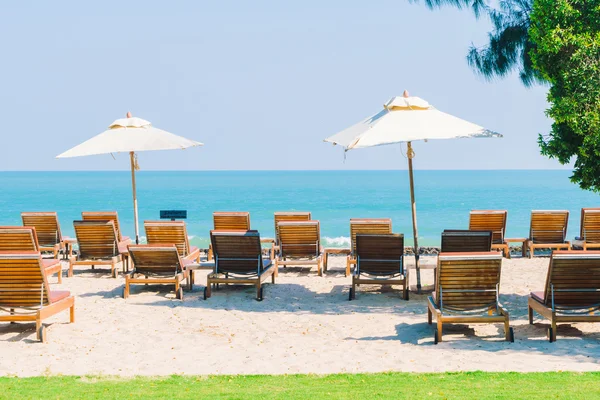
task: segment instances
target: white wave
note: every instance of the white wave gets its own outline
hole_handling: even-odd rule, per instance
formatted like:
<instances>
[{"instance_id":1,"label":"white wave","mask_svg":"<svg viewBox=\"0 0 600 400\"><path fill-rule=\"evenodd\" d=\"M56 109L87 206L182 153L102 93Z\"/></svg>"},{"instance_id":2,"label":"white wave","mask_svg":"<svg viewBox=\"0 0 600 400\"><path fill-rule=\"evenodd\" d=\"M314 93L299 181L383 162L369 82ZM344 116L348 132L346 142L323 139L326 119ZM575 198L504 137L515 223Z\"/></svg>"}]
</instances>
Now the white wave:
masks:
<instances>
[{"instance_id":1,"label":"white wave","mask_svg":"<svg viewBox=\"0 0 600 400\"><path fill-rule=\"evenodd\" d=\"M322 244L326 247L350 247L350 237L345 237L342 236L338 237L323 237L322 240Z\"/></svg>"}]
</instances>

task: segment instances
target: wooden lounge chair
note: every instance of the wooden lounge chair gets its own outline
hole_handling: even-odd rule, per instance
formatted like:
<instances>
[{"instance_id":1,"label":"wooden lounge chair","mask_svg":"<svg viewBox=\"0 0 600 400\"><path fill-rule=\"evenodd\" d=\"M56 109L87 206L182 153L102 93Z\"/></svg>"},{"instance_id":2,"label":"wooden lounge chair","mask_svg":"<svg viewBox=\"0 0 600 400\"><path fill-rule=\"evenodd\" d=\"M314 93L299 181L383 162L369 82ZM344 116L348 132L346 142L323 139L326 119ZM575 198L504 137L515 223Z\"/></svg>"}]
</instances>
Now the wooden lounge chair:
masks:
<instances>
[{"instance_id":1,"label":"wooden lounge chair","mask_svg":"<svg viewBox=\"0 0 600 400\"><path fill-rule=\"evenodd\" d=\"M263 259L260 237L258 232L253 230L243 231L222 231L212 230L211 235L211 242L214 250L215 260L215 270L207 276L207 286L204 290L204 299L211 297L211 285L216 284L251 284L256 286L256 297L258 301L262 301L263 295L262 282L271 276L271 282L275 283L276 268L274 268L270 259Z\"/></svg>"},{"instance_id":2,"label":"wooden lounge chair","mask_svg":"<svg viewBox=\"0 0 600 400\"><path fill-rule=\"evenodd\" d=\"M61 232L60 226L56 212L23 212L21 214L23 226L35 227L40 247L40 252L52 252L54 257L57 258L59 252L65 249L65 246Z\"/></svg>"},{"instance_id":3,"label":"wooden lounge chair","mask_svg":"<svg viewBox=\"0 0 600 400\"><path fill-rule=\"evenodd\" d=\"M273 245L271 249L271 259L275 259L275 255L279 250L279 230L278 223L285 221L306 221L311 220L311 212L304 212L295 211L291 212L274 212L275 237Z\"/></svg>"},{"instance_id":4,"label":"wooden lounge chair","mask_svg":"<svg viewBox=\"0 0 600 400\"><path fill-rule=\"evenodd\" d=\"M22 322L31 321L36 323L37 339L46 343L46 329L43 324L43 320L64 310L70 309L70 323L75 322L74 297L67 291L51 291L47 281L44 264L40 253L36 251L22 251L18 252L0 251L0 311L8 313L8 315L0 314L0 322Z\"/></svg>"},{"instance_id":5,"label":"wooden lounge chair","mask_svg":"<svg viewBox=\"0 0 600 400\"><path fill-rule=\"evenodd\" d=\"M489 252L492 248L492 231L486 231L454 230L445 230L441 236L441 253L462 252Z\"/></svg>"},{"instance_id":6,"label":"wooden lounge chair","mask_svg":"<svg viewBox=\"0 0 600 400\"><path fill-rule=\"evenodd\" d=\"M569 215L569 211L564 210L552 211L534 210L531 214L530 234L527 242L527 246L529 250L529 258L533 257L535 248L542 248L563 249L570 250L571 246L570 242L566 240L567 236L567 228Z\"/></svg>"},{"instance_id":7,"label":"wooden lounge chair","mask_svg":"<svg viewBox=\"0 0 600 400\"><path fill-rule=\"evenodd\" d=\"M118 215L116 211L103 211L99 212L82 212L82 220L87 221L113 221L116 229L118 240L119 242L123 242L127 244L131 243L131 238L127 236L123 236L121 232L119 220Z\"/></svg>"},{"instance_id":8,"label":"wooden lounge chair","mask_svg":"<svg viewBox=\"0 0 600 400\"><path fill-rule=\"evenodd\" d=\"M147 243L151 245L160 244L175 244L181 257L186 260L194 260L198 262L200 261L200 251L198 247L194 246L190 246L185 221L144 221Z\"/></svg>"},{"instance_id":9,"label":"wooden lounge chair","mask_svg":"<svg viewBox=\"0 0 600 400\"><path fill-rule=\"evenodd\" d=\"M432 325L432 316L435 316L437 323L434 339L435 344L442 341L442 331L444 323L504 323L505 339L510 342L514 341L514 333L509 324L509 315L499 302L499 288L502 259L502 255L496 252L474 252L470 253L440 253L438 258L437 275L434 294L428 298L428 323Z\"/></svg>"},{"instance_id":10,"label":"wooden lounge chair","mask_svg":"<svg viewBox=\"0 0 600 400\"><path fill-rule=\"evenodd\" d=\"M320 228L319 221L290 221L278 222L279 230L280 244L279 252L275 259L276 274L280 265L317 265L318 271L318 275L322 277L322 251L320 241Z\"/></svg>"},{"instance_id":11,"label":"wooden lounge chair","mask_svg":"<svg viewBox=\"0 0 600 400\"><path fill-rule=\"evenodd\" d=\"M392 234L392 223L391 219L373 219L375 218L368 219L354 218L350 220L350 227L351 253L347 256L346 265L345 276L350 275L351 267L352 265L356 265L356 234Z\"/></svg>"},{"instance_id":12,"label":"wooden lounge chair","mask_svg":"<svg viewBox=\"0 0 600 400\"><path fill-rule=\"evenodd\" d=\"M584 251L591 249L600 249L600 208L582 208L581 211L580 238L583 242L582 246Z\"/></svg>"},{"instance_id":13,"label":"wooden lounge chair","mask_svg":"<svg viewBox=\"0 0 600 400\"><path fill-rule=\"evenodd\" d=\"M68 276L73 276L73 267L76 265L90 265L93 270L96 265L110 265L111 269L111 276L115 279L118 275L118 271L116 265L122 261L121 252L126 252L126 249L120 249L113 221L73 221L74 226L77 239L79 246L79 252L76 258L70 259L69 271Z\"/></svg>"},{"instance_id":14,"label":"wooden lounge chair","mask_svg":"<svg viewBox=\"0 0 600 400\"><path fill-rule=\"evenodd\" d=\"M28 251L40 252L38 241L35 228L33 227L5 226L7 227L0 227L0 251L23 252L30 252ZM58 283L62 283L62 265L59 259L42 259L42 262L46 276L50 276L57 272Z\"/></svg>"},{"instance_id":15,"label":"wooden lounge chair","mask_svg":"<svg viewBox=\"0 0 600 400\"><path fill-rule=\"evenodd\" d=\"M600 322L600 251L585 252L569 251L554 251L551 257L544 292L531 292L528 302L529 323L533 325L533 310L550 321L551 325L548 331L548 338L550 342L556 341L557 329L557 323L568 322Z\"/></svg>"},{"instance_id":16,"label":"wooden lounge chair","mask_svg":"<svg viewBox=\"0 0 600 400\"><path fill-rule=\"evenodd\" d=\"M175 291L177 299L183 300L183 289L180 282L188 278L188 273L184 267L184 263L175 244L162 244L160 245L129 245L128 248L130 256L133 262L133 268L131 272L125 275L125 284L123 295L125 299L129 297L131 284L171 284L175 286ZM144 280L136 276L142 275Z\"/></svg>"},{"instance_id":17,"label":"wooden lounge chair","mask_svg":"<svg viewBox=\"0 0 600 400\"><path fill-rule=\"evenodd\" d=\"M510 258L510 251L508 242L505 241L505 237L507 217L507 210L473 210L470 212L469 227L470 231L492 231L492 249L496 249L501 250L506 258Z\"/></svg>"},{"instance_id":18,"label":"wooden lounge chair","mask_svg":"<svg viewBox=\"0 0 600 400\"><path fill-rule=\"evenodd\" d=\"M250 216L249 212L213 212L213 222L214 230L222 230L226 231L237 230L250 230ZM209 246L207 258L211 261L213 259L212 242Z\"/></svg>"},{"instance_id":19,"label":"wooden lounge chair","mask_svg":"<svg viewBox=\"0 0 600 400\"><path fill-rule=\"evenodd\" d=\"M408 270L404 266L404 236L401 234L357 234L355 239L356 241L356 266L352 278L352 285L349 295L349 300L354 300L356 292L355 289L357 285L367 284L384 285L402 285L403 297L407 301L409 297L408 286Z\"/></svg>"}]
</instances>

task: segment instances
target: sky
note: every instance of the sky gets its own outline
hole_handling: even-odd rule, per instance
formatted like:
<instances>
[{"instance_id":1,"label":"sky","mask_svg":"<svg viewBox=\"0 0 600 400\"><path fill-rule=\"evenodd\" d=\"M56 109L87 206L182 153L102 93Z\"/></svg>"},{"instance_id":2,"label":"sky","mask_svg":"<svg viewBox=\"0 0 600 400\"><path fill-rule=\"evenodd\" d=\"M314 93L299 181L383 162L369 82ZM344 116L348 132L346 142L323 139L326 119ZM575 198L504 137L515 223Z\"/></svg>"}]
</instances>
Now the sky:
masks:
<instances>
[{"instance_id":1,"label":"sky","mask_svg":"<svg viewBox=\"0 0 600 400\"><path fill-rule=\"evenodd\" d=\"M407 169L400 145L354 150L344 158L343 150L322 140L379 111L388 99L407 91L430 102L436 108L503 134L504 139L467 139L416 143L414 164L417 169L550 169L565 167L540 155L536 137L550 130L551 121L545 116L547 87L524 88L516 75L489 83L475 74L464 59L470 44L485 45L489 21L475 19L470 12L446 8L434 11L405 0L254 1L109 1L26 1L0 2L0 43L4 59L0 64L0 105L1 125L0 170L126 170L130 165L126 154L55 160L58 154L105 130L112 122L130 112L160 128L205 143L204 147L178 151L149 152L138 155L143 170L256 170Z\"/></svg>"}]
</instances>

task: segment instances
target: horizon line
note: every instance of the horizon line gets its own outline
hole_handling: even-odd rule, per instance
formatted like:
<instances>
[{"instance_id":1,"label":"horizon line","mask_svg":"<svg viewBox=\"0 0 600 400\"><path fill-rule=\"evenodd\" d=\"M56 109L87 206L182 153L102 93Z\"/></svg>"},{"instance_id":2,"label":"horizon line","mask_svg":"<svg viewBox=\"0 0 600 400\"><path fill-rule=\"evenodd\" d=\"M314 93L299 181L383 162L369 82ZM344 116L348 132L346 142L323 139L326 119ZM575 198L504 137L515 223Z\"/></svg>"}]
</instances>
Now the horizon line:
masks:
<instances>
[{"instance_id":1,"label":"horizon line","mask_svg":"<svg viewBox=\"0 0 600 400\"><path fill-rule=\"evenodd\" d=\"M163 169L149 169L139 170L136 172L226 172L345 172L367 172L371 171L375 172L390 171L408 171L408 169L398 168L396 169L180 169L165 170ZM572 168L485 168L483 169L415 169L415 172L420 171L510 171L572 171ZM111 172L131 172L131 169L84 169L82 170L0 170L0 173L21 172Z\"/></svg>"}]
</instances>

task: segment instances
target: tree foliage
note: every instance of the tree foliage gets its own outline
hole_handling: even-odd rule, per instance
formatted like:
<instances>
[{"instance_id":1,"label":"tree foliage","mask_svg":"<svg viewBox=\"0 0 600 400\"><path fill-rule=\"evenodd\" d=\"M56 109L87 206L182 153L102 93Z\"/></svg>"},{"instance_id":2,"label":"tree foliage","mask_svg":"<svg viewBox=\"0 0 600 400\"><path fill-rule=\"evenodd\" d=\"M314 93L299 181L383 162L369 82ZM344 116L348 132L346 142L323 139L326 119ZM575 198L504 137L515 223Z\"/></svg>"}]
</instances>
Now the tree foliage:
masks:
<instances>
[{"instance_id":1,"label":"tree foliage","mask_svg":"<svg viewBox=\"0 0 600 400\"><path fill-rule=\"evenodd\" d=\"M546 113L554 120L551 131L547 136L539 135L539 142L543 154L566 165L575 156L575 165L571 180L579 184L581 188L600 192L600 0L536 0L531 15L530 39L537 44L531 51L532 64L542 78L552 84L547 98L551 106Z\"/></svg>"},{"instance_id":2,"label":"tree foliage","mask_svg":"<svg viewBox=\"0 0 600 400\"><path fill-rule=\"evenodd\" d=\"M490 80L503 77L516 69L525 86L530 86L540 80L538 75L532 67L530 52L534 47L534 43L529 39L528 32L530 25L530 15L534 0L409 0L414 3L421 2L433 9L445 6L452 6L462 9L470 9L477 18L484 16L489 18L492 23L493 29L488 35L488 43L482 47L477 47L472 44L468 51L467 60L470 66L483 77Z\"/></svg>"}]
</instances>

